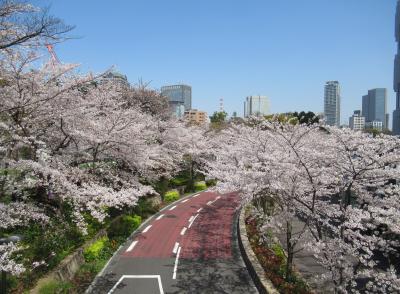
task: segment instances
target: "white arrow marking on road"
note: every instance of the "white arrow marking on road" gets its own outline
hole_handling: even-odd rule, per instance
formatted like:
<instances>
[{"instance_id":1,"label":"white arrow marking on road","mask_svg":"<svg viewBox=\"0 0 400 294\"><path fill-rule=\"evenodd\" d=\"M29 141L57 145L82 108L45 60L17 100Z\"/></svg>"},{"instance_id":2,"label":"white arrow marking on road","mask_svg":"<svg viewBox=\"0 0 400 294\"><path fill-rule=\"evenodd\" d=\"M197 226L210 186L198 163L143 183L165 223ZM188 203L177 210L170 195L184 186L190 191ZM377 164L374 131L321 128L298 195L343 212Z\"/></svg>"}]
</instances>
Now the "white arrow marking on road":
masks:
<instances>
[{"instance_id":1,"label":"white arrow marking on road","mask_svg":"<svg viewBox=\"0 0 400 294\"><path fill-rule=\"evenodd\" d=\"M172 207L168 210L172 210L176 208L176 204L175 206Z\"/></svg>"},{"instance_id":2,"label":"white arrow marking on road","mask_svg":"<svg viewBox=\"0 0 400 294\"><path fill-rule=\"evenodd\" d=\"M180 243L176 242L173 249L173 253L176 254L179 246L179 244Z\"/></svg>"},{"instance_id":3,"label":"white arrow marking on road","mask_svg":"<svg viewBox=\"0 0 400 294\"><path fill-rule=\"evenodd\" d=\"M190 199L186 199L181 202L184 203L188 201Z\"/></svg>"},{"instance_id":4,"label":"white arrow marking on road","mask_svg":"<svg viewBox=\"0 0 400 294\"><path fill-rule=\"evenodd\" d=\"M153 226L151 225L147 226L142 232L143 233L145 233Z\"/></svg>"},{"instance_id":5,"label":"white arrow marking on road","mask_svg":"<svg viewBox=\"0 0 400 294\"><path fill-rule=\"evenodd\" d=\"M197 211L198 213L202 211L203 208L199 208Z\"/></svg>"},{"instance_id":6,"label":"white arrow marking on road","mask_svg":"<svg viewBox=\"0 0 400 294\"><path fill-rule=\"evenodd\" d=\"M190 223L188 227L189 228L190 228L195 220L198 216L200 214L198 214L195 216L194 217Z\"/></svg>"},{"instance_id":7,"label":"white arrow marking on road","mask_svg":"<svg viewBox=\"0 0 400 294\"><path fill-rule=\"evenodd\" d=\"M160 220L164 215L165 214L162 214L156 218L156 220Z\"/></svg>"},{"instance_id":8,"label":"white arrow marking on road","mask_svg":"<svg viewBox=\"0 0 400 294\"><path fill-rule=\"evenodd\" d=\"M176 279L177 270L179 258L181 247L179 247L177 252L174 268L173 275L173 279Z\"/></svg>"},{"instance_id":9,"label":"white arrow marking on road","mask_svg":"<svg viewBox=\"0 0 400 294\"><path fill-rule=\"evenodd\" d=\"M160 292L160 294L164 294L160 275L123 275L108 293L109 294L113 293L120 283L125 279L150 279L154 278L157 279Z\"/></svg>"},{"instance_id":10,"label":"white arrow marking on road","mask_svg":"<svg viewBox=\"0 0 400 294\"><path fill-rule=\"evenodd\" d=\"M133 241L129 247L127 248L126 252L128 252L132 250L138 242L139 241Z\"/></svg>"},{"instance_id":11,"label":"white arrow marking on road","mask_svg":"<svg viewBox=\"0 0 400 294\"><path fill-rule=\"evenodd\" d=\"M184 235L187 229L185 226L181 231L181 233L179 234Z\"/></svg>"}]
</instances>

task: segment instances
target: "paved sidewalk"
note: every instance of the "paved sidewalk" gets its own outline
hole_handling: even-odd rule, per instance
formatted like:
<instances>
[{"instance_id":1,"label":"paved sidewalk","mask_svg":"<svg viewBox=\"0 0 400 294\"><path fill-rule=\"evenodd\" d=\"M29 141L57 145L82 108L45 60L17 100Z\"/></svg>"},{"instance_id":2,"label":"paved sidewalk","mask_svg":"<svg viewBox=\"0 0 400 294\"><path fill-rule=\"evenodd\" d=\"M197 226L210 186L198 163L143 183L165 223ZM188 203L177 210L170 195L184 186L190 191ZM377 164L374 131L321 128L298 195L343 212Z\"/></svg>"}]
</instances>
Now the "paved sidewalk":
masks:
<instances>
[{"instance_id":1,"label":"paved sidewalk","mask_svg":"<svg viewBox=\"0 0 400 294\"><path fill-rule=\"evenodd\" d=\"M296 250L303 248L301 251L296 253L294 257L294 262L296 269L300 272L302 276L313 289L317 293L334 293L333 288L333 283L330 281L324 281L320 278L317 277L321 275L328 272L324 267L319 264L311 251L304 247L304 243L300 240L296 247L295 251ZM293 224L293 235L298 234L302 231L305 223L298 219ZM283 232L277 236L284 249L286 250L286 232Z\"/></svg>"}]
</instances>

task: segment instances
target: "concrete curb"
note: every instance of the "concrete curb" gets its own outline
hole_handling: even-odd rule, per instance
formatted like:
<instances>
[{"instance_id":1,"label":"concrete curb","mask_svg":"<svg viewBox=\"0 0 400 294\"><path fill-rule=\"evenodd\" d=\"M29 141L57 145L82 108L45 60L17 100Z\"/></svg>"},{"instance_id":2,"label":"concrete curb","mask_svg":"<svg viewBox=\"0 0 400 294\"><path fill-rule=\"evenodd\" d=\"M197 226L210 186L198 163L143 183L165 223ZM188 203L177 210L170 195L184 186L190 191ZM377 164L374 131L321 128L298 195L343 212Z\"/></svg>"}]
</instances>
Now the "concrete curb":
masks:
<instances>
[{"instance_id":1,"label":"concrete curb","mask_svg":"<svg viewBox=\"0 0 400 294\"><path fill-rule=\"evenodd\" d=\"M103 275L104 271L112 260L119 254L121 250L139 234L140 234L143 229L146 225L149 222L153 220L159 216L164 211L172 207L182 201L197 194L205 192L208 192L209 188L206 189L201 191L195 192L184 197L180 198L174 202L171 203L164 207L159 211L145 220L125 241L124 243L119 246L119 247L105 265L102 270L98 273L84 293L88 294L92 293L93 289L93 285L95 285L99 278Z\"/></svg>"},{"instance_id":2,"label":"concrete curb","mask_svg":"<svg viewBox=\"0 0 400 294\"><path fill-rule=\"evenodd\" d=\"M238 228L238 233L239 245L242 256L248 270L259 292L263 294L279 294L279 292L274 286L270 280L266 278L265 272L252 249L250 243L248 239L245 222L245 210L246 206L242 206L240 210L239 220L237 224Z\"/></svg>"}]
</instances>

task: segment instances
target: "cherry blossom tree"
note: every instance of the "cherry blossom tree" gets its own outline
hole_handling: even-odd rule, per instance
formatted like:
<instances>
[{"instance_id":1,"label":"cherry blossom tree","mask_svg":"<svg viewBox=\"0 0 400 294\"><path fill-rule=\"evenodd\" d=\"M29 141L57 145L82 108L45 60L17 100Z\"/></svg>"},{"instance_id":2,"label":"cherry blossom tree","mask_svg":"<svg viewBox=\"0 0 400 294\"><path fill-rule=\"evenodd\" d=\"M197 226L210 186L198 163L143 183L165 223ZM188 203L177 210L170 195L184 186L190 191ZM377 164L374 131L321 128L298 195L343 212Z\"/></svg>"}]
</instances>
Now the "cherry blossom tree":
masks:
<instances>
[{"instance_id":1,"label":"cherry blossom tree","mask_svg":"<svg viewBox=\"0 0 400 294\"><path fill-rule=\"evenodd\" d=\"M351 131L312 125L308 126L274 121L269 122L253 120L240 125L235 125L221 132L214 142L215 157L207 164L210 175L219 179L219 189L240 191L244 201L252 200L269 206L264 211L265 227L279 233L285 232L287 255L287 279L290 275L293 257L299 244L309 244L319 262L327 268L337 292L356 292L358 288L383 292L398 290L398 270L394 261L398 261L398 218L400 211L398 204L399 195L397 191L399 143L397 138L385 136L375 137ZM293 232L293 221L302 223L302 229Z\"/></svg>"}]
</instances>

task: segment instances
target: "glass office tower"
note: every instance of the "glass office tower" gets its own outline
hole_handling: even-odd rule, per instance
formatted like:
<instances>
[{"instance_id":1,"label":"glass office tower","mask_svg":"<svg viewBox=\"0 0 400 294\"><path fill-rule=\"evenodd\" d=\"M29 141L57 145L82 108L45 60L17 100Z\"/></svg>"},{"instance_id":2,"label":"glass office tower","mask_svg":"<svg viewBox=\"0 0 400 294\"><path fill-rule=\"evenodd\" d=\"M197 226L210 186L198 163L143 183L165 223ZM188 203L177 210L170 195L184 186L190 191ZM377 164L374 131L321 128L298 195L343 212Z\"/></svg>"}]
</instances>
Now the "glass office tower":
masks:
<instances>
[{"instance_id":1,"label":"glass office tower","mask_svg":"<svg viewBox=\"0 0 400 294\"><path fill-rule=\"evenodd\" d=\"M261 116L268 115L269 113L270 103L268 98L269 97L257 95L259 96L252 96L246 97L246 101L244 103L244 117L255 116Z\"/></svg>"},{"instance_id":2,"label":"glass office tower","mask_svg":"<svg viewBox=\"0 0 400 294\"><path fill-rule=\"evenodd\" d=\"M384 129L388 128L387 115L387 90L384 88L378 88L374 89L368 91L368 95L362 96L362 114L365 118L365 122L381 121Z\"/></svg>"},{"instance_id":3,"label":"glass office tower","mask_svg":"<svg viewBox=\"0 0 400 294\"><path fill-rule=\"evenodd\" d=\"M168 97L171 110L172 113L178 117L183 116L184 111L190 110L192 107L192 91L190 86L186 85L172 85L168 86L161 87L161 95ZM182 105L184 109L182 112Z\"/></svg>"}]
</instances>

